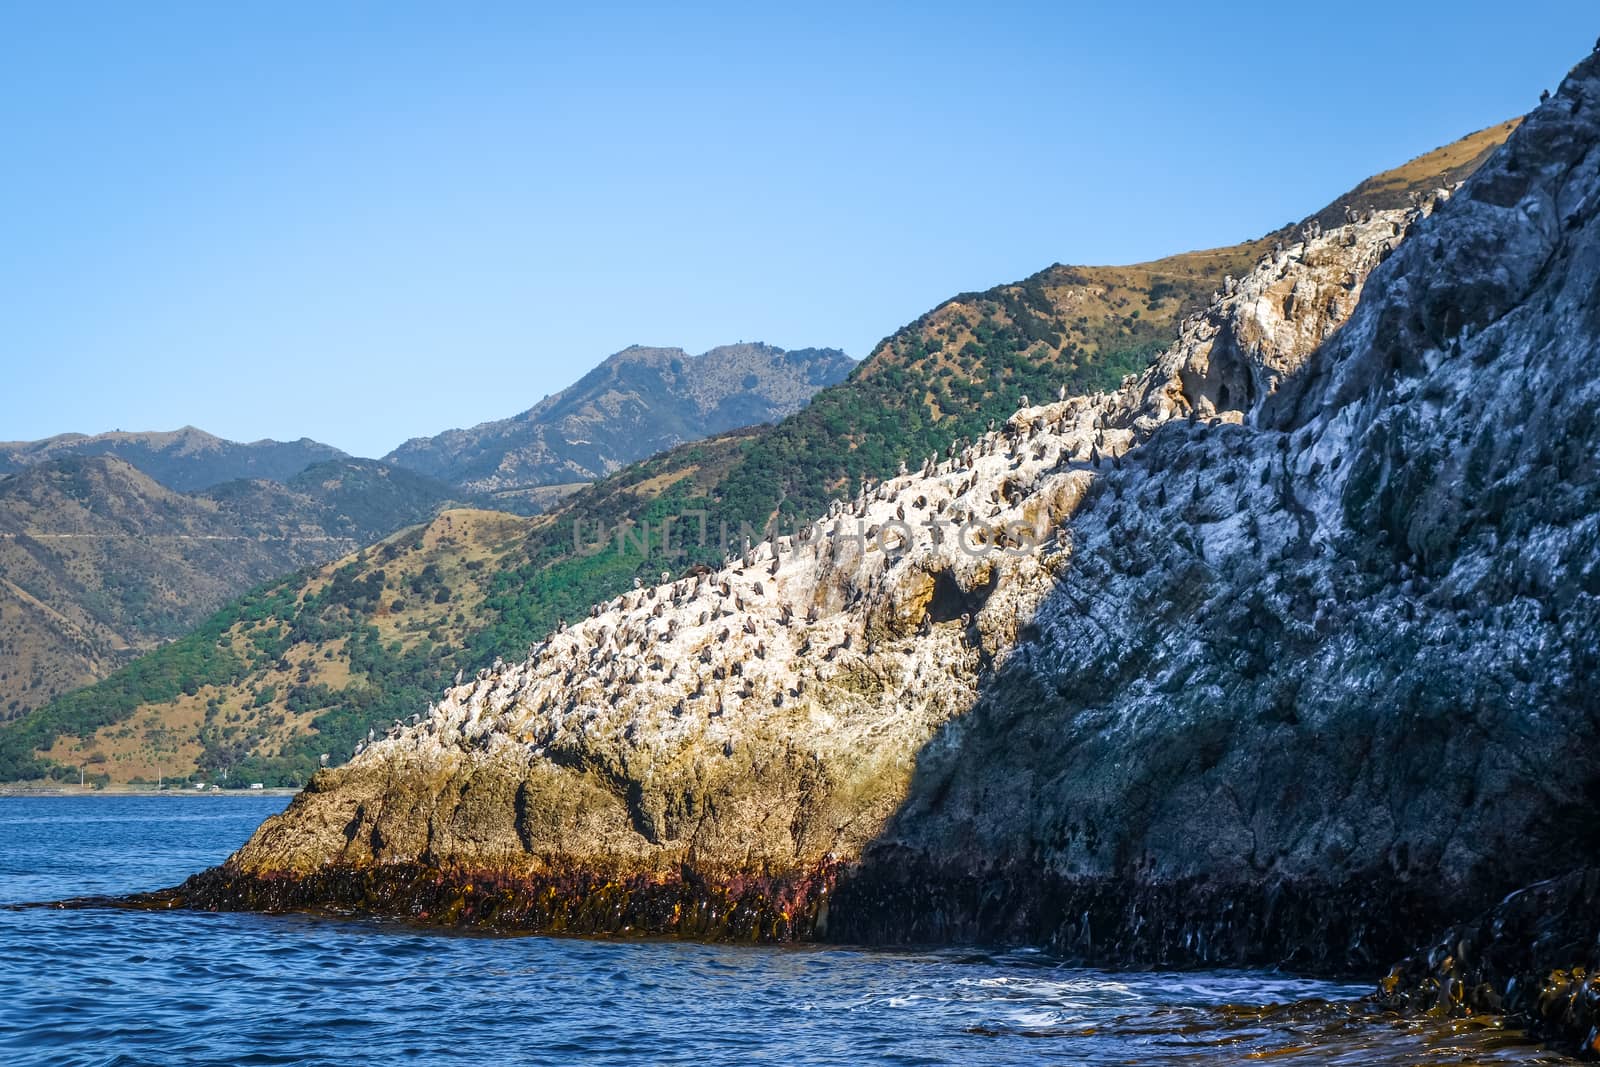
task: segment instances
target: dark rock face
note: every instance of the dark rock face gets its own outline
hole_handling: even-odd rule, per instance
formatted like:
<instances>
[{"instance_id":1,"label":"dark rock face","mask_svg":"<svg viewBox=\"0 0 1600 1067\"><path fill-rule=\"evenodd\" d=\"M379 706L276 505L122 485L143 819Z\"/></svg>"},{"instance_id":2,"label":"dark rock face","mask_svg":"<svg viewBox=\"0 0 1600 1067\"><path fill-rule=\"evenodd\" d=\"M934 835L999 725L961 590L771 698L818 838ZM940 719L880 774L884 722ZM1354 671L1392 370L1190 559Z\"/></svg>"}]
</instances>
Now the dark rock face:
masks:
<instances>
[{"instance_id":1,"label":"dark rock face","mask_svg":"<svg viewBox=\"0 0 1600 1067\"><path fill-rule=\"evenodd\" d=\"M1586 862L1599 844L1600 616L1600 300L1600 60L1586 60L1499 154L1374 272L1352 320L1242 426L1168 423L1101 480L1071 527L1075 559L973 708L923 751L906 804L839 893L834 929L880 940L940 936L1042 940L1069 948L1092 931L1091 958L1174 962L1287 961L1355 971L1376 969L1424 931L1484 908L1510 890Z\"/></svg>"},{"instance_id":2,"label":"dark rock face","mask_svg":"<svg viewBox=\"0 0 1600 1067\"><path fill-rule=\"evenodd\" d=\"M1092 879L1065 877L1032 864L958 868L906 852L878 849L838 887L829 936L845 942L878 942L1037 945L1063 958L1094 966L1149 968L1232 967L1283 967L1299 973L1338 975L1368 972L1410 948L1406 931L1435 910L1420 888L1371 879L1347 884L1305 881L1243 885L1200 876L1160 882L1113 877Z\"/></svg>"},{"instance_id":3,"label":"dark rock face","mask_svg":"<svg viewBox=\"0 0 1600 1067\"><path fill-rule=\"evenodd\" d=\"M1397 1010L1440 1014L1507 1013L1526 1021L1532 1035L1590 1055L1600 1054L1600 868L1588 867L1516 892L1476 919L1451 927L1435 943L1398 964L1380 984L1380 1003Z\"/></svg>"}]
</instances>

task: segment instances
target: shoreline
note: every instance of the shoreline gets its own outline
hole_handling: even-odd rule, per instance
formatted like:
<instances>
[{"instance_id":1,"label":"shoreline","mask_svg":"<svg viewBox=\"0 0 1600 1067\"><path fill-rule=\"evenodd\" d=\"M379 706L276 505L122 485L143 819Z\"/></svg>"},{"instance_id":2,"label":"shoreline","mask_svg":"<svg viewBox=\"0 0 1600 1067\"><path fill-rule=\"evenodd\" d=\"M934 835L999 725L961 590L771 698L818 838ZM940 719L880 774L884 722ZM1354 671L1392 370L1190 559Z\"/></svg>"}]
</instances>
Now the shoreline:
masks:
<instances>
[{"instance_id":1,"label":"shoreline","mask_svg":"<svg viewBox=\"0 0 1600 1067\"><path fill-rule=\"evenodd\" d=\"M184 798L249 797L275 796L280 797L292 797L300 792L299 788L277 787L258 789L209 789L205 790L165 788L161 789L123 786L113 786L102 789L84 788L40 788L0 786L0 798L65 798L180 797Z\"/></svg>"}]
</instances>

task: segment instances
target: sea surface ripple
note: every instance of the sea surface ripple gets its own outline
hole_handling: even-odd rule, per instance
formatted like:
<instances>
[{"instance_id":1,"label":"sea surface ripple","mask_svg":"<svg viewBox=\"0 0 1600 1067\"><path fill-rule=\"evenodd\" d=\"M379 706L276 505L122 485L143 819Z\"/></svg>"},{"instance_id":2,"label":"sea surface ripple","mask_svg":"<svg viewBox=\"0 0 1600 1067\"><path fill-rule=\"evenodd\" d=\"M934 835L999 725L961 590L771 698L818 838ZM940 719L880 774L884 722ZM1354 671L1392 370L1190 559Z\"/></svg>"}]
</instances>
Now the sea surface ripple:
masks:
<instances>
[{"instance_id":1,"label":"sea surface ripple","mask_svg":"<svg viewBox=\"0 0 1600 1067\"><path fill-rule=\"evenodd\" d=\"M1371 988L1262 972L1113 973L1065 966L1039 953L708 945L682 942L467 936L384 923L291 916L0 908L0 1063L122 1067L227 1063L240 1065L398 1063L722 1065L1215 1064L1266 1061L1288 1064L1553 1064L1570 1062L1501 1031L1434 1021L1402 1023L1358 1001ZM287 800L278 796L0 797L0 905L159 888L221 860Z\"/></svg>"}]
</instances>

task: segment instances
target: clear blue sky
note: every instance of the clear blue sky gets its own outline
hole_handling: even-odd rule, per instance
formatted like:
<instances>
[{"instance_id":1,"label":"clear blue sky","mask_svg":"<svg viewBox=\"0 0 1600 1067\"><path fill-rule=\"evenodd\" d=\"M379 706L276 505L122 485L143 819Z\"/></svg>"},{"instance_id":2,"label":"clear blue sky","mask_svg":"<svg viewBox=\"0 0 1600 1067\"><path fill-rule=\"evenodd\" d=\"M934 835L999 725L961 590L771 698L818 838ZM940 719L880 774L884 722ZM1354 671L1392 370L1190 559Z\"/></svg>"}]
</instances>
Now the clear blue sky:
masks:
<instances>
[{"instance_id":1,"label":"clear blue sky","mask_svg":"<svg viewBox=\"0 0 1600 1067\"><path fill-rule=\"evenodd\" d=\"M704 348L739 339L843 348L859 359L884 335L951 295L1019 278L1053 262L1125 262L1252 237L1315 209L1368 174L1527 109L1592 47L1600 26L1592 1L1409 5L1355 1L1336 5L1173 3L858 6L541 5L6 3L0 14L0 439L194 424L234 439L314 437L362 455L382 454L406 438L519 412L630 342Z\"/></svg>"}]
</instances>

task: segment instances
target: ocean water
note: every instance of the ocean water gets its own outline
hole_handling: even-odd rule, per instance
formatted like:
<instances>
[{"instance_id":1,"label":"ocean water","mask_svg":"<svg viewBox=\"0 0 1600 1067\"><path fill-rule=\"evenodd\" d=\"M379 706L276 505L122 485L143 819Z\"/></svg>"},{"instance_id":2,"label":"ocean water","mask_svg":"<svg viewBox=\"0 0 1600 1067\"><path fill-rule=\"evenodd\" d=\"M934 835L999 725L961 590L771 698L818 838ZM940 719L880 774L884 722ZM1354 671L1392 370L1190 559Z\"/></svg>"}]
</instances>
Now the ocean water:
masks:
<instances>
[{"instance_id":1,"label":"ocean water","mask_svg":"<svg viewBox=\"0 0 1600 1067\"><path fill-rule=\"evenodd\" d=\"M532 937L490 938L414 929L395 924L288 916L0 908L0 1065L565 1064L995 1065L1210 1064L1257 1062L1308 1064L1567 1063L1507 1033L1440 1022L1400 1022L1358 1002L1370 988L1260 972L1114 973L1069 967L1036 953L969 950L885 951L839 947L758 947ZM0 798L0 905L163 887L222 859L286 801L275 797L144 797Z\"/></svg>"}]
</instances>

